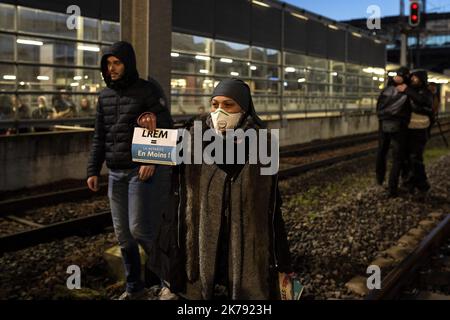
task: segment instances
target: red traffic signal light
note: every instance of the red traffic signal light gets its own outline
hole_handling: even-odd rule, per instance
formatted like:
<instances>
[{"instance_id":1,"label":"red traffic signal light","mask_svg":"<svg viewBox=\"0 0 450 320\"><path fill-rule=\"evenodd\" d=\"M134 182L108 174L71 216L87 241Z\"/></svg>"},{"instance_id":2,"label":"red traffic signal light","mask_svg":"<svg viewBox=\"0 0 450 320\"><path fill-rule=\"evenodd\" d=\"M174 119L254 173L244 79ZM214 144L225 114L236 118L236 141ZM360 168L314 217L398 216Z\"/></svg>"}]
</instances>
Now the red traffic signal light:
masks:
<instances>
[{"instance_id":1,"label":"red traffic signal light","mask_svg":"<svg viewBox=\"0 0 450 320\"><path fill-rule=\"evenodd\" d=\"M420 13L421 15L420 2L418 1L411 1L410 4L409 24L409 25L413 27L417 27L420 23Z\"/></svg>"}]
</instances>

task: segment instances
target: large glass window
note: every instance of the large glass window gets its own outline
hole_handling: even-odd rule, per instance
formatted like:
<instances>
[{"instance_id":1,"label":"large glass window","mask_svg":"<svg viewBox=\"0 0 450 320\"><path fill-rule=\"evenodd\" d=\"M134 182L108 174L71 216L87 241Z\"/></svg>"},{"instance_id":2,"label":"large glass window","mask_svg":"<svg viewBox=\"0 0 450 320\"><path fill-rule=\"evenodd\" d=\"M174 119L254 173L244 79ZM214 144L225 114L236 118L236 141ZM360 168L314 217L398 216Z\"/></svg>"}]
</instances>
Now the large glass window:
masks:
<instances>
[{"instance_id":1,"label":"large glass window","mask_svg":"<svg viewBox=\"0 0 450 320\"><path fill-rule=\"evenodd\" d=\"M359 79L361 79L361 86L371 88L373 85L373 78L369 76L363 76Z\"/></svg>"},{"instance_id":2,"label":"large glass window","mask_svg":"<svg viewBox=\"0 0 450 320\"><path fill-rule=\"evenodd\" d=\"M252 63L248 68L250 69L252 78L261 78L274 81L278 80L280 76L279 73L279 67L276 65L267 65L262 64Z\"/></svg>"},{"instance_id":3,"label":"large glass window","mask_svg":"<svg viewBox=\"0 0 450 320\"><path fill-rule=\"evenodd\" d=\"M99 39L99 21L96 19L94 19L83 17L82 21L83 25L82 27L83 29L83 39L85 40L89 40L94 41Z\"/></svg>"},{"instance_id":4,"label":"large glass window","mask_svg":"<svg viewBox=\"0 0 450 320\"><path fill-rule=\"evenodd\" d=\"M310 70L308 70L308 78L310 82L319 83L327 83L328 81L328 73L324 71Z\"/></svg>"},{"instance_id":5,"label":"large glass window","mask_svg":"<svg viewBox=\"0 0 450 320\"><path fill-rule=\"evenodd\" d=\"M29 117L35 119L57 119L70 117L91 118L95 117L97 99L96 95L89 94L83 95L76 95L66 91L62 91L54 94L27 94L29 93L20 94L20 102L27 106ZM69 106L68 110L61 111L61 103L62 99Z\"/></svg>"},{"instance_id":6,"label":"large glass window","mask_svg":"<svg viewBox=\"0 0 450 320\"><path fill-rule=\"evenodd\" d=\"M211 54L211 50L212 40L202 37L196 36L177 33L172 33L172 47L173 51L189 52L193 53L197 53L209 55Z\"/></svg>"},{"instance_id":7,"label":"large glass window","mask_svg":"<svg viewBox=\"0 0 450 320\"><path fill-rule=\"evenodd\" d=\"M0 60L7 60L12 61L14 60L15 40L15 36L10 35L6 34L1 34L0 32Z\"/></svg>"},{"instance_id":8,"label":"large glass window","mask_svg":"<svg viewBox=\"0 0 450 320\"><path fill-rule=\"evenodd\" d=\"M23 7L18 6L18 30L29 33L42 34L53 36L72 38L77 38L77 32L80 28L71 30L66 26L67 15L58 13Z\"/></svg>"},{"instance_id":9,"label":"large glass window","mask_svg":"<svg viewBox=\"0 0 450 320\"><path fill-rule=\"evenodd\" d=\"M209 77L205 77L185 75L185 76L179 75L181 76L172 77L171 82L171 93L178 95L186 94L190 95L195 94L203 95L212 93L214 86L214 80Z\"/></svg>"},{"instance_id":10,"label":"large glass window","mask_svg":"<svg viewBox=\"0 0 450 320\"><path fill-rule=\"evenodd\" d=\"M201 108L207 111L209 110L210 98L209 96L184 96L172 95L171 110L172 114L181 115L192 115L200 113Z\"/></svg>"},{"instance_id":11,"label":"large glass window","mask_svg":"<svg viewBox=\"0 0 450 320\"><path fill-rule=\"evenodd\" d=\"M14 30L15 26L15 8L13 5L9 5L1 3L0 4L0 30Z\"/></svg>"},{"instance_id":12,"label":"large glass window","mask_svg":"<svg viewBox=\"0 0 450 320\"><path fill-rule=\"evenodd\" d=\"M1 93L0 91L0 120L9 120L14 118L13 98L13 94L9 94ZM3 86L3 82L0 78L0 88L4 87ZM0 64L0 68L1 70L1 66Z\"/></svg>"},{"instance_id":13,"label":"large glass window","mask_svg":"<svg viewBox=\"0 0 450 320\"><path fill-rule=\"evenodd\" d=\"M296 81L286 81L284 84L284 89L285 95L294 96L305 96L307 92L307 85L304 83Z\"/></svg>"},{"instance_id":14,"label":"large glass window","mask_svg":"<svg viewBox=\"0 0 450 320\"><path fill-rule=\"evenodd\" d=\"M115 22L106 21L102 21L101 23L102 41L109 42L115 42L120 40L120 24Z\"/></svg>"},{"instance_id":15,"label":"large glass window","mask_svg":"<svg viewBox=\"0 0 450 320\"><path fill-rule=\"evenodd\" d=\"M243 77L245 78L249 76L249 67L247 62L238 61L234 60L229 60L221 58L222 59L214 59L215 70L215 75L231 77Z\"/></svg>"},{"instance_id":16,"label":"large glass window","mask_svg":"<svg viewBox=\"0 0 450 320\"><path fill-rule=\"evenodd\" d=\"M17 42L18 56L18 61L32 62L50 64L76 65L81 66L99 66L100 50L99 45L85 44L78 42L74 42L59 40L54 40L35 38L23 37L19 37Z\"/></svg>"},{"instance_id":17,"label":"large glass window","mask_svg":"<svg viewBox=\"0 0 450 320\"><path fill-rule=\"evenodd\" d=\"M11 64L4 64L0 63L0 91L16 90L15 89L17 76L15 68L15 66Z\"/></svg>"},{"instance_id":18,"label":"large glass window","mask_svg":"<svg viewBox=\"0 0 450 320\"><path fill-rule=\"evenodd\" d=\"M255 95L269 95L267 94L275 95L279 93L278 82L276 81L253 80L252 80L250 82L249 80L249 85L252 91Z\"/></svg>"},{"instance_id":19,"label":"large glass window","mask_svg":"<svg viewBox=\"0 0 450 320\"><path fill-rule=\"evenodd\" d=\"M317 69L328 70L328 60L320 58L311 57L307 57L306 62L308 67Z\"/></svg>"},{"instance_id":20,"label":"large glass window","mask_svg":"<svg viewBox=\"0 0 450 320\"><path fill-rule=\"evenodd\" d=\"M337 72L341 72L339 73L345 72L345 63L336 61L330 61L330 67L332 71Z\"/></svg>"},{"instance_id":21,"label":"large glass window","mask_svg":"<svg viewBox=\"0 0 450 320\"><path fill-rule=\"evenodd\" d=\"M279 64L280 60L280 54L278 50L264 48L258 47L252 47L251 52L251 60L260 62L269 63Z\"/></svg>"},{"instance_id":22,"label":"large glass window","mask_svg":"<svg viewBox=\"0 0 450 320\"><path fill-rule=\"evenodd\" d=\"M199 103L210 94L214 86L222 79L226 77L233 77L240 78L248 83L255 97L255 106L257 110L279 110L280 106L280 53L276 50L258 47L250 47L250 45L220 40L216 40L173 32L172 41L172 96L176 102L171 112L184 114L187 110L197 110Z\"/></svg>"},{"instance_id":23,"label":"large glass window","mask_svg":"<svg viewBox=\"0 0 450 320\"><path fill-rule=\"evenodd\" d=\"M58 119L64 117L92 117L95 112L95 108L98 91L102 89L105 85L98 68L100 61L101 49L113 42L120 39L120 23L84 17L77 18L78 25L76 29L68 30L66 23L67 15L65 14L0 3L0 119L7 119L13 117L24 118L24 112L10 112L18 102L28 107L27 116L36 117L40 119ZM68 114L54 114L53 110L58 106L58 101L66 100L71 107L72 112ZM51 110L44 113L37 107L44 104Z\"/></svg>"},{"instance_id":24,"label":"large glass window","mask_svg":"<svg viewBox=\"0 0 450 320\"><path fill-rule=\"evenodd\" d=\"M73 92L97 92L101 86L100 87L101 79L100 72L97 70L91 70L71 68L59 68L43 66L37 66L19 65L17 81L19 85L18 88L19 91L35 90L50 91L60 90L64 89Z\"/></svg>"},{"instance_id":25,"label":"large glass window","mask_svg":"<svg viewBox=\"0 0 450 320\"><path fill-rule=\"evenodd\" d=\"M307 65L306 61L307 57L303 55L286 52L285 55L285 64L287 65L298 66L302 66L306 67Z\"/></svg>"},{"instance_id":26,"label":"large glass window","mask_svg":"<svg viewBox=\"0 0 450 320\"><path fill-rule=\"evenodd\" d=\"M176 114L188 114L190 109L194 113L208 99L214 86L225 77L236 77L241 78L249 84L253 96L255 107L258 112L276 112L280 110L280 101L283 101L282 110L310 112L328 110L337 110L345 108L373 108L384 72L382 69L371 68L358 65L324 59L286 51L282 60L279 51L271 49L230 42L174 33L173 37L172 60L172 96L174 100L172 112ZM283 87L283 97L280 95Z\"/></svg>"},{"instance_id":27,"label":"large glass window","mask_svg":"<svg viewBox=\"0 0 450 320\"><path fill-rule=\"evenodd\" d=\"M215 43L215 49L214 54L217 56L229 57L237 59L248 60L249 58L249 46L247 45L229 42L218 40L217 40L213 43Z\"/></svg>"},{"instance_id":28,"label":"large glass window","mask_svg":"<svg viewBox=\"0 0 450 320\"><path fill-rule=\"evenodd\" d=\"M196 56L184 54L180 54L176 57L172 57L172 72L180 73L201 74L210 74L212 70L212 60L210 57L197 55Z\"/></svg>"},{"instance_id":29,"label":"large glass window","mask_svg":"<svg viewBox=\"0 0 450 320\"><path fill-rule=\"evenodd\" d=\"M307 78L310 71L310 70L307 69L302 67L298 68L288 66L290 67L285 67L284 72L284 74L285 80L289 81L293 81L301 83L306 81Z\"/></svg>"}]
</instances>

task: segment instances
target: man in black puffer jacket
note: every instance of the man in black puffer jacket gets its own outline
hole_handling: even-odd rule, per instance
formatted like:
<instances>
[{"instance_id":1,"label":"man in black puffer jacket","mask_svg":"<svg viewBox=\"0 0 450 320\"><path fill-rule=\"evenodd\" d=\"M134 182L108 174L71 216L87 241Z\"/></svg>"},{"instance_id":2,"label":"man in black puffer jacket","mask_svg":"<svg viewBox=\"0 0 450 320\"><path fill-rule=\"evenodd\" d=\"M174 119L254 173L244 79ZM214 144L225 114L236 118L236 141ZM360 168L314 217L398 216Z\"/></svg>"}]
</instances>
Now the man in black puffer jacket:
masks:
<instances>
[{"instance_id":1,"label":"man in black puffer jacket","mask_svg":"<svg viewBox=\"0 0 450 320\"><path fill-rule=\"evenodd\" d=\"M407 95L403 92L407 87L409 72L407 68L403 67L398 69L395 76L389 80L385 89L383 89L377 102L377 114L380 121L379 136L379 146L377 155L376 174L378 184L382 185L384 181L386 168L387 156L391 143L392 145L392 166L389 178L388 189L388 197L397 197L399 176L405 160L406 152L406 144L407 128L411 113Z\"/></svg>"},{"instance_id":2,"label":"man in black puffer jacket","mask_svg":"<svg viewBox=\"0 0 450 320\"><path fill-rule=\"evenodd\" d=\"M124 261L126 277L126 292L118 299L138 299L144 297L146 292L140 275L141 267L138 243L149 252L164 211L168 206L171 178L171 169L165 166L141 165L132 161L131 148L134 129L139 124L151 130L158 128L172 128L173 122L162 92L158 87L140 78L137 71L135 54L131 44L122 41L114 44L104 52L101 61L101 71L107 87L100 92L98 102L93 143L87 170L89 188L94 191L98 191L98 179L104 160L109 170L108 193L114 227ZM140 122L143 114L145 119L149 118L151 125Z\"/></svg>"}]
</instances>

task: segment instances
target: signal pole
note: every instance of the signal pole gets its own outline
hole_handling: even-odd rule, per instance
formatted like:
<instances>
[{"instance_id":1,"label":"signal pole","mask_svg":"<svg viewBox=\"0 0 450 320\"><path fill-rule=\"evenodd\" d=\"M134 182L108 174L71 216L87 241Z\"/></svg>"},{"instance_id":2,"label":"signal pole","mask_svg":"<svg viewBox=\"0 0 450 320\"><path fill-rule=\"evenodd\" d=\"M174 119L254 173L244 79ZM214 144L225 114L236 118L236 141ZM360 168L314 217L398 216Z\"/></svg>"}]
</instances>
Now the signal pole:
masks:
<instances>
[{"instance_id":1,"label":"signal pole","mask_svg":"<svg viewBox=\"0 0 450 320\"><path fill-rule=\"evenodd\" d=\"M421 17L420 20L421 25L418 26L417 31L417 39L416 58L416 63L415 67L418 68L421 64L420 60L421 56L421 33L426 31L426 0L422 0L422 6L420 14Z\"/></svg>"},{"instance_id":2,"label":"signal pole","mask_svg":"<svg viewBox=\"0 0 450 320\"><path fill-rule=\"evenodd\" d=\"M407 64L407 36L405 28L404 19L404 11L405 7L404 0L400 0L400 15L399 20L401 36L401 42L400 61L400 65L402 66L406 66Z\"/></svg>"}]
</instances>

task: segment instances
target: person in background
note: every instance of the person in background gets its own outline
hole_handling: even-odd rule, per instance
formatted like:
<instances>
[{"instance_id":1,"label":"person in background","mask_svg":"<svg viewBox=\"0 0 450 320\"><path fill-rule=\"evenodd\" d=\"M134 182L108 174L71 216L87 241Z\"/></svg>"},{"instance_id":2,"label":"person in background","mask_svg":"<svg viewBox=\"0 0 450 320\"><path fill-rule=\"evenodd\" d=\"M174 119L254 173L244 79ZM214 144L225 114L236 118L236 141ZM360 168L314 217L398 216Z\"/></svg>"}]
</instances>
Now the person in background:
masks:
<instances>
[{"instance_id":1,"label":"person in background","mask_svg":"<svg viewBox=\"0 0 450 320\"><path fill-rule=\"evenodd\" d=\"M13 95L12 98L13 107L13 111L15 114L18 120L26 119L30 119L31 115L30 109L28 105L24 103L23 103L21 99L15 95ZM18 133L27 133L31 132L31 128L23 128L23 127L18 129Z\"/></svg>"},{"instance_id":2,"label":"person in background","mask_svg":"<svg viewBox=\"0 0 450 320\"><path fill-rule=\"evenodd\" d=\"M47 100L45 96L39 96L37 99L38 106L32 113L32 118L35 119L49 119L53 118L54 110L51 108L47 106Z\"/></svg>"},{"instance_id":3,"label":"person in background","mask_svg":"<svg viewBox=\"0 0 450 320\"><path fill-rule=\"evenodd\" d=\"M15 114L16 114L18 119L29 119L30 117L30 109L28 105L24 103L23 103L21 99L15 95L13 95L12 98L13 110Z\"/></svg>"},{"instance_id":4,"label":"person in background","mask_svg":"<svg viewBox=\"0 0 450 320\"><path fill-rule=\"evenodd\" d=\"M10 95L3 94L5 95L0 95L0 120L9 120L14 119L13 107L13 103ZM0 129L0 135L7 135L11 133L11 129L9 128L5 128L7 129Z\"/></svg>"},{"instance_id":5,"label":"person in background","mask_svg":"<svg viewBox=\"0 0 450 320\"><path fill-rule=\"evenodd\" d=\"M429 89L433 96L433 103L432 107L433 111L433 121L430 126L429 129L429 135L431 135L431 129L435 122L439 121L439 114L441 106L441 100L437 85L436 83L432 82L431 81L428 85L428 89Z\"/></svg>"},{"instance_id":6,"label":"person in background","mask_svg":"<svg viewBox=\"0 0 450 320\"><path fill-rule=\"evenodd\" d=\"M35 119L52 119L54 114L54 110L51 108L47 106L47 101L45 97L46 96L40 96L37 98L38 106L32 113L32 118ZM47 126L38 126L34 127L34 132L42 132L49 131L49 127Z\"/></svg>"},{"instance_id":7,"label":"person in background","mask_svg":"<svg viewBox=\"0 0 450 320\"><path fill-rule=\"evenodd\" d=\"M441 101L440 97L436 83L432 82L431 81L428 85L428 89L429 89L433 96L433 112L436 118L438 116L440 109Z\"/></svg>"},{"instance_id":8,"label":"person in background","mask_svg":"<svg viewBox=\"0 0 450 320\"><path fill-rule=\"evenodd\" d=\"M4 120L13 118L14 117L13 110L13 104L12 97L9 95L3 94L5 95L0 95L0 120Z\"/></svg>"},{"instance_id":9,"label":"person in background","mask_svg":"<svg viewBox=\"0 0 450 320\"><path fill-rule=\"evenodd\" d=\"M61 93L54 97L53 102L53 106L55 110L54 119L69 118L76 117L77 113L75 104L70 97L70 96L65 90L61 90Z\"/></svg>"},{"instance_id":10,"label":"person in background","mask_svg":"<svg viewBox=\"0 0 450 320\"><path fill-rule=\"evenodd\" d=\"M93 110L92 110L90 102L88 98L87 97L83 97L80 102L80 108L78 113L78 117L84 118L86 117L90 117L94 116Z\"/></svg>"},{"instance_id":11,"label":"person in background","mask_svg":"<svg viewBox=\"0 0 450 320\"><path fill-rule=\"evenodd\" d=\"M203 119L207 114L205 111L205 107L202 105L200 105L197 109L197 114L191 117L185 121L184 126L186 127L192 127L195 121Z\"/></svg>"},{"instance_id":12,"label":"person in background","mask_svg":"<svg viewBox=\"0 0 450 320\"><path fill-rule=\"evenodd\" d=\"M418 189L417 200L424 200L430 187L427 177L423 157L426 144L429 137L429 129L434 121L433 104L433 94L428 88L427 82L428 76L426 70L412 70L410 78L410 86L406 86L399 89L399 92L403 92L407 95L412 111L410 121L408 125L407 136L407 150L409 159L410 169L409 178L406 185L411 193Z\"/></svg>"},{"instance_id":13,"label":"person in background","mask_svg":"<svg viewBox=\"0 0 450 320\"><path fill-rule=\"evenodd\" d=\"M206 115L205 108L203 105L200 105L197 110L198 116L201 117L205 115Z\"/></svg>"},{"instance_id":14,"label":"person in background","mask_svg":"<svg viewBox=\"0 0 450 320\"><path fill-rule=\"evenodd\" d=\"M387 157L390 146L392 145L392 166L389 177L388 188L388 197L396 197L398 194L398 185L400 176L402 169L405 170L406 166L405 158L406 156L406 146L407 128L410 118L411 112L407 95L403 92L407 86L409 79L409 68L402 67L397 70L395 77L389 79L387 86L383 90L380 95L377 102L377 114L379 121L379 144L376 163L376 180L379 185L383 184L385 177L387 162Z\"/></svg>"}]
</instances>

